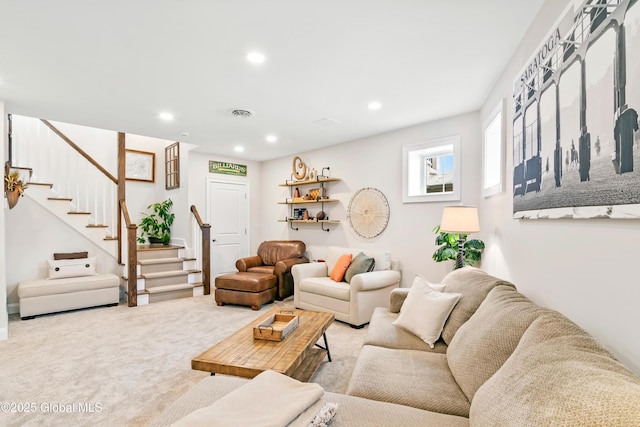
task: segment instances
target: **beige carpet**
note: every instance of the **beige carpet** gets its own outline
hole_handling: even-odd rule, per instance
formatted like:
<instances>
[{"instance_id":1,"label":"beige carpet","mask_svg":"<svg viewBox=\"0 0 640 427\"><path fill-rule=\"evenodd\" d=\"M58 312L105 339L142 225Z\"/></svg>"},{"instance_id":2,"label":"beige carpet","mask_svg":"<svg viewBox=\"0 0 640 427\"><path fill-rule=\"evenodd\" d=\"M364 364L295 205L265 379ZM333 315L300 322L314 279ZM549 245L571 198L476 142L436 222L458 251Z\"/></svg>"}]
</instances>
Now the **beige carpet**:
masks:
<instances>
[{"instance_id":1,"label":"beige carpet","mask_svg":"<svg viewBox=\"0 0 640 427\"><path fill-rule=\"evenodd\" d=\"M37 317L33 320L21 321L17 315L10 316L8 341L0 342L0 426L66 425L119 426L145 426L163 409L208 374L190 369L190 359L257 317L272 305L263 306L260 312L233 306L216 307L212 295L158 303L134 308L124 306L97 308ZM335 321L327 331L333 362L323 362L313 379L328 391L344 392L366 330L357 330ZM290 299L277 305L293 306ZM11 408L21 412L7 412L7 401Z\"/></svg>"}]
</instances>

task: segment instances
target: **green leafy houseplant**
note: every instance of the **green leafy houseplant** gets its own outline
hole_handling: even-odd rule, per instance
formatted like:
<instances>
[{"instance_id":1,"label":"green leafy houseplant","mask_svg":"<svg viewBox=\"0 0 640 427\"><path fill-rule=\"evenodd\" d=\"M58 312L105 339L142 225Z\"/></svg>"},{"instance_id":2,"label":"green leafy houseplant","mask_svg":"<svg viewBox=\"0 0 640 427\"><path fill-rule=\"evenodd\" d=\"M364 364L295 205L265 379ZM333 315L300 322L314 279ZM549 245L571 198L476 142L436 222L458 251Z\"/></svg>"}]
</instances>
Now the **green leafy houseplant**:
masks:
<instances>
[{"instance_id":1,"label":"green leafy houseplant","mask_svg":"<svg viewBox=\"0 0 640 427\"><path fill-rule=\"evenodd\" d=\"M175 218L175 214L170 212L173 203L169 198L167 200L149 205L146 209L152 209L152 213L145 213L139 225L142 234L137 239L139 243L144 244L145 242L145 236L147 236L150 244L152 237L161 241L164 245L168 245L170 241L170 230Z\"/></svg>"},{"instance_id":2,"label":"green leafy houseplant","mask_svg":"<svg viewBox=\"0 0 640 427\"><path fill-rule=\"evenodd\" d=\"M431 258L437 262L441 262L449 260L457 261L458 251L458 240L460 236L464 241L464 251L463 266L469 265L473 266L480 262L482 253L485 247L484 241L477 239L467 240L467 234L461 234L444 232L440 231L440 224L432 230L437 235L435 243L439 246ZM456 268L456 264L454 264L454 269Z\"/></svg>"}]
</instances>

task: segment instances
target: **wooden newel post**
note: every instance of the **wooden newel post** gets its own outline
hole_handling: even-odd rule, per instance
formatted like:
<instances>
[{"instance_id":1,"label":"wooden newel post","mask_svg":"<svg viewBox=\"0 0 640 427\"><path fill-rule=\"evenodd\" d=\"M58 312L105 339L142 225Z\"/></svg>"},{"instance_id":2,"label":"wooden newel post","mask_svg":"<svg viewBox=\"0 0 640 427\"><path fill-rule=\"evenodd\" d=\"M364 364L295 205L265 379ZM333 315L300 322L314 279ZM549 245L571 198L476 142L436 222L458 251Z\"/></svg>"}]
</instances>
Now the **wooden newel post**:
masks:
<instances>
[{"instance_id":1,"label":"wooden newel post","mask_svg":"<svg viewBox=\"0 0 640 427\"><path fill-rule=\"evenodd\" d=\"M204 290L205 295L210 295L210 246L211 242L210 237L210 231L211 227L210 224L203 224L201 228L202 234L202 252L203 256L202 263L202 279Z\"/></svg>"},{"instance_id":2,"label":"wooden newel post","mask_svg":"<svg viewBox=\"0 0 640 427\"><path fill-rule=\"evenodd\" d=\"M127 275L128 279L128 306L133 307L137 306L137 251L135 250L137 243L136 237L137 235L137 224L129 224L127 227L127 242L128 248L134 248L134 250L128 249L128 273Z\"/></svg>"}]
</instances>

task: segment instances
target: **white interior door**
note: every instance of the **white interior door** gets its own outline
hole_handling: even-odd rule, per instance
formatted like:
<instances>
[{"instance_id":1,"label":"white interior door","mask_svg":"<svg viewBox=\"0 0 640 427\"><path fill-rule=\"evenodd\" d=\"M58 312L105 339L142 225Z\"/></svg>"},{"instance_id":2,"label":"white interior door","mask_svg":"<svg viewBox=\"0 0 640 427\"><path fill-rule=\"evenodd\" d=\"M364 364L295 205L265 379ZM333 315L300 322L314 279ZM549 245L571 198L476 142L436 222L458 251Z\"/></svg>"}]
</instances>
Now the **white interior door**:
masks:
<instances>
[{"instance_id":1,"label":"white interior door","mask_svg":"<svg viewBox=\"0 0 640 427\"><path fill-rule=\"evenodd\" d=\"M225 181L213 179L207 179L207 219L211 227L211 272L212 278L224 274L236 272L235 263L238 258L248 256L249 244L249 206L248 183Z\"/></svg>"}]
</instances>

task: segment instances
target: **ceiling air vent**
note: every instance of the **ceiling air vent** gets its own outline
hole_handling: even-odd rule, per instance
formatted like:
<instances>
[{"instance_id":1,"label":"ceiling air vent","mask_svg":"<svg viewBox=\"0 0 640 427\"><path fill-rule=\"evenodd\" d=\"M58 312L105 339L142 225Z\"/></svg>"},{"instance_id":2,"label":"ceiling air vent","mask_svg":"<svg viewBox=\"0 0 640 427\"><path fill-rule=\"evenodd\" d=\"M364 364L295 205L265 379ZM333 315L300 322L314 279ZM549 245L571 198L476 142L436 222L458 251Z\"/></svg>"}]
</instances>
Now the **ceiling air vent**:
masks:
<instances>
[{"instance_id":1,"label":"ceiling air vent","mask_svg":"<svg viewBox=\"0 0 640 427\"><path fill-rule=\"evenodd\" d=\"M235 117L244 118L250 118L250 117L254 116L254 112L250 110L242 109L234 109L230 111L230 114Z\"/></svg>"}]
</instances>

